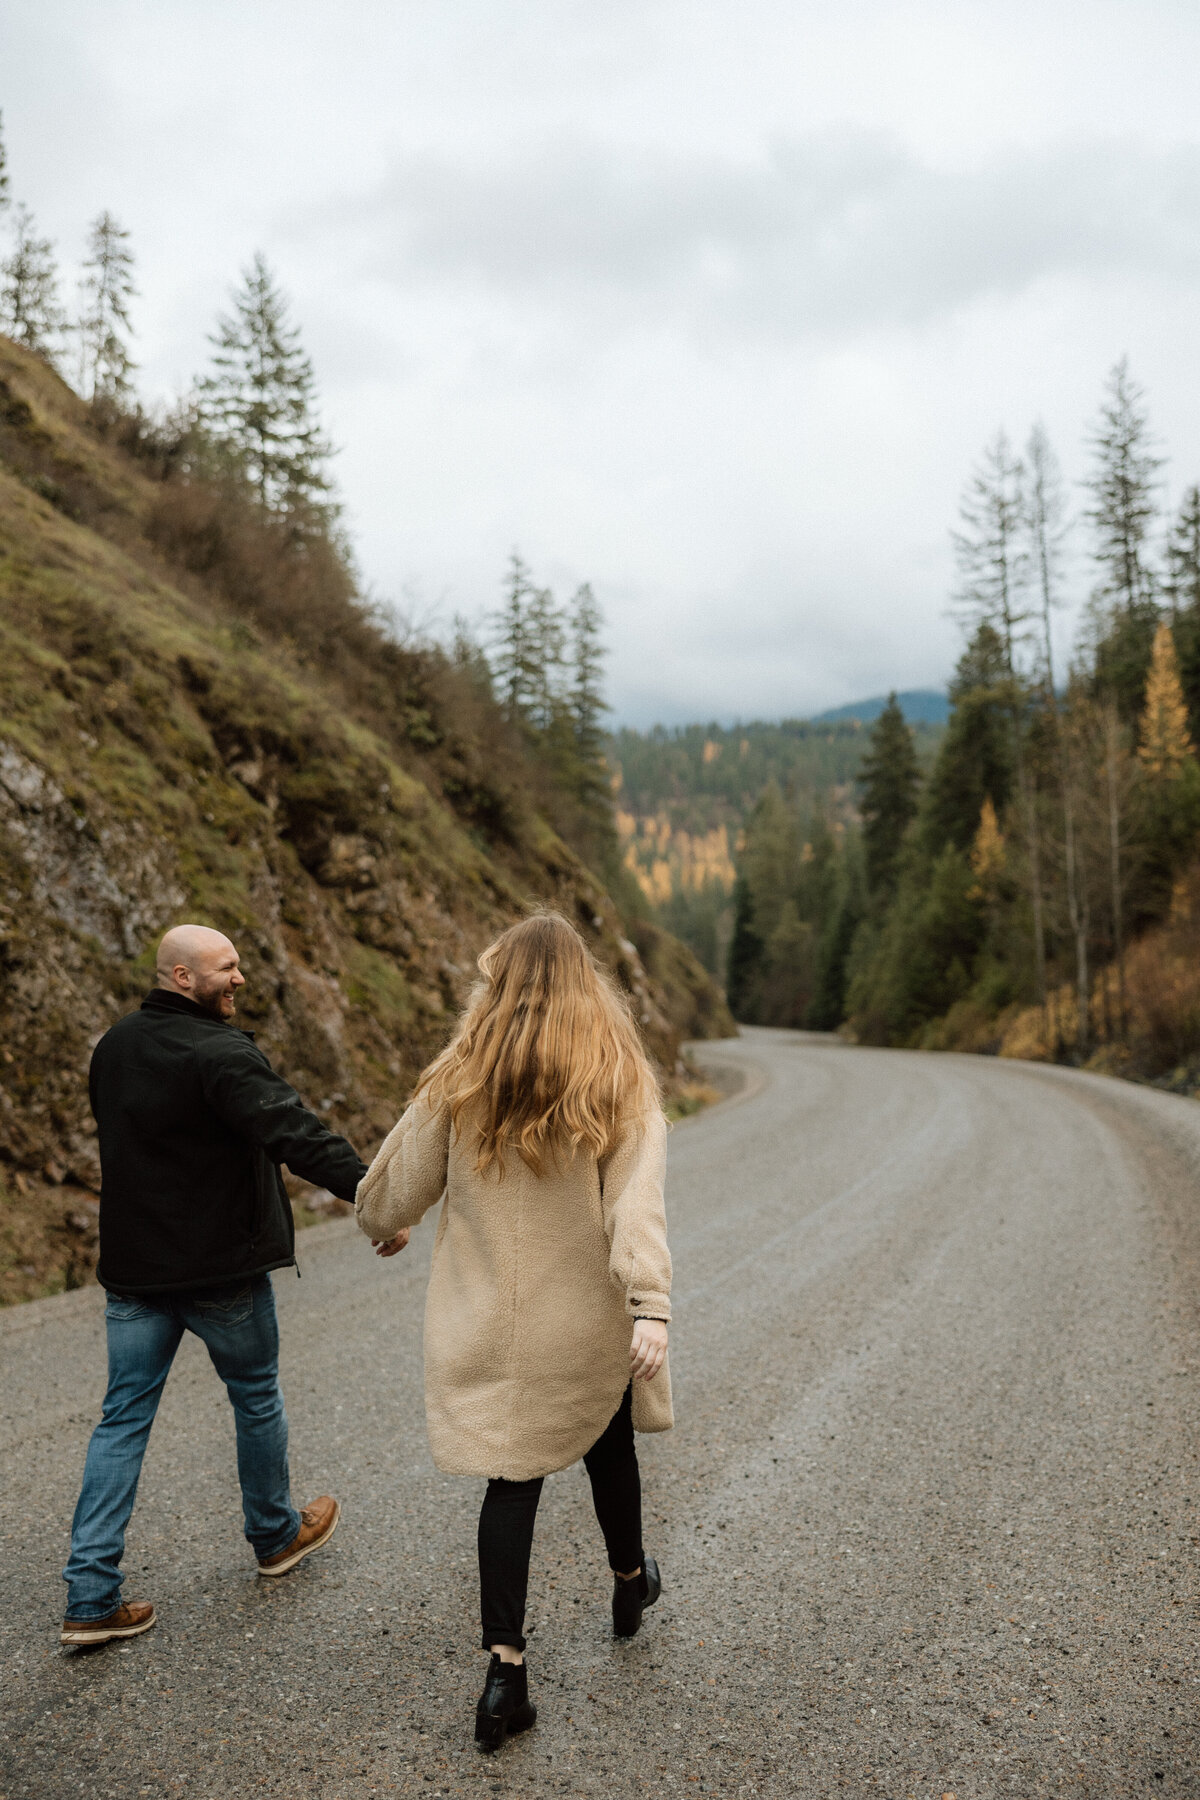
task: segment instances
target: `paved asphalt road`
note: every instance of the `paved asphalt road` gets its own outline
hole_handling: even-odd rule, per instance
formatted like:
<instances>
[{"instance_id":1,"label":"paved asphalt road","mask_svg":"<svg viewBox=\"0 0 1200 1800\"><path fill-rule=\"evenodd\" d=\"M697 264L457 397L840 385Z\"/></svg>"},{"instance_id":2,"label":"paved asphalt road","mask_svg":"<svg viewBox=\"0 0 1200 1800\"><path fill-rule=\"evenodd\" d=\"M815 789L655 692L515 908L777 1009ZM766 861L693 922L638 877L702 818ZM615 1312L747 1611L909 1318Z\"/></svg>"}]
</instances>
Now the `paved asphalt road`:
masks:
<instances>
[{"instance_id":1,"label":"paved asphalt road","mask_svg":"<svg viewBox=\"0 0 1200 1800\"><path fill-rule=\"evenodd\" d=\"M0 1321L3 1457L2 1800L162 1796L359 1800L368 1795L910 1797L1200 1795L1199 1441L1200 1107L1105 1080L980 1059L850 1049L804 1035L754 1031L702 1054L750 1072L744 1095L679 1127L671 1137L669 1201L678 1302L672 1349L679 1429L642 1443L648 1545L660 1558L667 1590L636 1641L618 1646L608 1632L608 1580L581 1467L548 1481L535 1545L529 1661L540 1723L493 1760L474 1754L469 1729L485 1661L476 1645L474 1526L481 1484L439 1476L427 1457L421 1400L420 1323L430 1227L394 1262L376 1262L347 1221L302 1242L303 1281L278 1276L297 1491L338 1493L345 1518L332 1544L284 1582L258 1582L240 1532L230 1412L198 1344L184 1344L152 1439L127 1555L127 1595L156 1601L160 1626L123 1649L63 1653L56 1643L67 1529L87 1436L102 1397L102 1322L94 1292L20 1309Z\"/></svg>"}]
</instances>

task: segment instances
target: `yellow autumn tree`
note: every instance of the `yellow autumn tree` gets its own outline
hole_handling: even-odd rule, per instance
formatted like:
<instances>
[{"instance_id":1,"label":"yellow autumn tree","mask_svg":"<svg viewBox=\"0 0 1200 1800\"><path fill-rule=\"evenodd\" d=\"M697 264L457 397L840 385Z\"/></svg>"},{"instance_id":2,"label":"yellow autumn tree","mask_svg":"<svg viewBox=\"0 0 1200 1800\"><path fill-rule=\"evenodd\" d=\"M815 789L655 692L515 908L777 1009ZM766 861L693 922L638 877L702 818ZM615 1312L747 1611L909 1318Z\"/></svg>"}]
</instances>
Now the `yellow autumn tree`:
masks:
<instances>
[{"instance_id":1,"label":"yellow autumn tree","mask_svg":"<svg viewBox=\"0 0 1200 1800\"><path fill-rule=\"evenodd\" d=\"M1178 775L1185 762L1194 753L1188 729L1187 709L1182 690L1172 632L1164 620L1158 626L1154 640L1139 733L1138 756L1145 770L1155 778L1170 779Z\"/></svg>"},{"instance_id":2,"label":"yellow autumn tree","mask_svg":"<svg viewBox=\"0 0 1200 1800\"><path fill-rule=\"evenodd\" d=\"M993 899L1005 862L1005 844L991 796L985 798L969 859L976 882L967 896L972 899Z\"/></svg>"}]
</instances>

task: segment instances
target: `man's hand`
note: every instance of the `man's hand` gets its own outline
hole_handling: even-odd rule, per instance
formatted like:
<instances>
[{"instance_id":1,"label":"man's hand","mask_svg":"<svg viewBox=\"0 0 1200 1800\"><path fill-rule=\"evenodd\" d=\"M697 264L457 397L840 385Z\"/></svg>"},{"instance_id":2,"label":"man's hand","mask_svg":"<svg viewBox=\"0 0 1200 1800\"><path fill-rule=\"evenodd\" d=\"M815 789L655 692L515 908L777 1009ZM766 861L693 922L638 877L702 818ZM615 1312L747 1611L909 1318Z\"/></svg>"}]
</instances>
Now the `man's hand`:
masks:
<instances>
[{"instance_id":1,"label":"man's hand","mask_svg":"<svg viewBox=\"0 0 1200 1800\"><path fill-rule=\"evenodd\" d=\"M390 1240L384 1241L372 1240L372 1246L378 1256L387 1257L394 1255L405 1248L409 1240L410 1232L408 1228L403 1228Z\"/></svg>"},{"instance_id":2,"label":"man's hand","mask_svg":"<svg viewBox=\"0 0 1200 1800\"><path fill-rule=\"evenodd\" d=\"M631 1370L633 1378L649 1380L656 1375L666 1358L668 1338L668 1326L664 1321L644 1319L635 1321L631 1346Z\"/></svg>"}]
</instances>

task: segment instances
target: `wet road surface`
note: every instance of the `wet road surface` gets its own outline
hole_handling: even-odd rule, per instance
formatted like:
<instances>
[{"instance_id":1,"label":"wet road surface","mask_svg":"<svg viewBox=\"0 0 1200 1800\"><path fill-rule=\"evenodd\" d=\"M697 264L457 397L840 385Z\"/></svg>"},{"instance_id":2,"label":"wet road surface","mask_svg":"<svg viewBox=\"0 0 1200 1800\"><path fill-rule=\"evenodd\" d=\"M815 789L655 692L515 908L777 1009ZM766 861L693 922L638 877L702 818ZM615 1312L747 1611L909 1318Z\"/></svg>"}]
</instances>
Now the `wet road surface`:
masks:
<instances>
[{"instance_id":1,"label":"wet road surface","mask_svg":"<svg viewBox=\"0 0 1200 1800\"><path fill-rule=\"evenodd\" d=\"M474 1754L470 1723L486 1660L477 1647L474 1529L482 1483L438 1475L425 1447L419 1341L430 1224L401 1258L379 1263L348 1220L301 1238L302 1278L276 1276L296 1500L335 1491L345 1514L332 1544L283 1581L260 1582L240 1532L231 1413L199 1343L185 1340L152 1437L126 1555L126 1597L154 1599L161 1623L126 1647L66 1653L56 1644L69 1519L104 1376L100 1295L92 1290L0 1314L0 1428L3 1444L0 1800L165 1796L358 1800L377 1795L930 1797L1200 1795L1200 1462L1200 1106L1115 1082L988 1060L854 1049L803 1034L756 1031L699 1053L748 1077L743 1093L672 1133L668 1201L678 1300L671 1347L678 1429L640 1442L648 1547L661 1561L666 1592L632 1643L611 1639L607 1572L581 1466L546 1482L535 1542L527 1654L539 1725L491 1760Z\"/></svg>"}]
</instances>

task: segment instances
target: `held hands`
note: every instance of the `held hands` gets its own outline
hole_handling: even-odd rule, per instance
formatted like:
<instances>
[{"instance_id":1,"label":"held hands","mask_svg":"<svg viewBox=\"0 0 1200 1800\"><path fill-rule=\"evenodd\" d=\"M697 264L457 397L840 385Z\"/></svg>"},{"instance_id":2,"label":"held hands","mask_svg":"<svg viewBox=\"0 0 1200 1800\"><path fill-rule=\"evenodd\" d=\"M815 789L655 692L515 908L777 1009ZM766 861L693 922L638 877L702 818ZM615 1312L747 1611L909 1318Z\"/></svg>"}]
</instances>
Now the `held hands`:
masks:
<instances>
[{"instance_id":1,"label":"held hands","mask_svg":"<svg viewBox=\"0 0 1200 1800\"><path fill-rule=\"evenodd\" d=\"M392 1239L385 1241L372 1240L372 1246L378 1256L389 1257L394 1255L405 1248L409 1240L410 1233L409 1228L402 1228Z\"/></svg>"},{"instance_id":2,"label":"held hands","mask_svg":"<svg viewBox=\"0 0 1200 1800\"><path fill-rule=\"evenodd\" d=\"M650 1380L657 1374L667 1356L668 1326L664 1321L644 1319L635 1321L631 1346L631 1372L635 1379Z\"/></svg>"}]
</instances>

